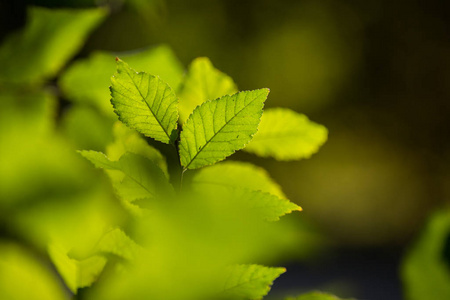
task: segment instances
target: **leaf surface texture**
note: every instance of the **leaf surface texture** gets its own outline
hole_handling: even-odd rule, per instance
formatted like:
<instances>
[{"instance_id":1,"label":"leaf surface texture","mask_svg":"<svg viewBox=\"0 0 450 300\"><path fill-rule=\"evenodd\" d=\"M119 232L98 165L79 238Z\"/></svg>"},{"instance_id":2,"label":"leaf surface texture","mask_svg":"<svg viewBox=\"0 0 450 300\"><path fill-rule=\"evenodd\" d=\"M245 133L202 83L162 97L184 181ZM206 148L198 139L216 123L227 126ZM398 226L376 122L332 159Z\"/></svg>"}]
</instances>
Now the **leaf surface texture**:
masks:
<instances>
[{"instance_id":1,"label":"leaf surface texture","mask_svg":"<svg viewBox=\"0 0 450 300\"><path fill-rule=\"evenodd\" d=\"M178 109L177 111L178 100L170 86L157 77L143 72L138 73L129 67L126 63L119 59L117 62L117 73L111 78L112 84L111 89L112 103L116 113L121 121L144 135L167 144L174 142L176 138L176 132L178 116Z\"/></svg>"},{"instance_id":2,"label":"leaf surface texture","mask_svg":"<svg viewBox=\"0 0 450 300\"><path fill-rule=\"evenodd\" d=\"M260 89L258 90L240 92L231 96L227 95L215 100L205 102L196 108L183 127L180 144L180 157L182 166L186 169L194 169L213 164L224 159L236 151L241 149L251 140L257 129L262 113L263 106L269 91L268 89Z\"/></svg>"}]
</instances>

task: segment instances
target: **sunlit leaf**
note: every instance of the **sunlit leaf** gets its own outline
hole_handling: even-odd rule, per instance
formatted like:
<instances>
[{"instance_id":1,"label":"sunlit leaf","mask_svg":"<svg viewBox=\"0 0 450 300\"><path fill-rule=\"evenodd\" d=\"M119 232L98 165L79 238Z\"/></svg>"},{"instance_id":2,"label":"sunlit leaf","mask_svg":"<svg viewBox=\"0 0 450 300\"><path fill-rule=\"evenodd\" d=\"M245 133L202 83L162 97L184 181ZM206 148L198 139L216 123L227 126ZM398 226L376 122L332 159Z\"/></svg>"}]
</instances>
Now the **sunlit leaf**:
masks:
<instances>
[{"instance_id":1,"label":"sunlit leaf","mask_svg":"<svg viewBox=\"0 0 450 300\"><path fill-rule=\"evenodd\" d=\"M411 300L433 299L438 300L450 299L450 265L446 257L446 250L449 251L450 243L450 211L440 211L433 216L419 239L409 252L404 261L402 267L402 277L404 282L406 299Z\"/></svg>"},{"instance_id":2,"label":"sunlit leaf","mask_svg":"<svg viewBox=\"0 0 450 300\"><path fill-rule=\"evenodd\" d=\"M114 114L110 99L111 99L110 93L108 88L111 84L111 75L116 71L115 57L118 56L126 60L134 69L156 75L166 82L174 91L178 86L183 74L183 67L169 47L163 45L138 52L113 53L105 52L96 52L86 59L82 59L75 61L61 77L59 83L64 94L70 100L79 103L88 104L95 107L105 114L113 116Z\"/></svg>"},{"instance_id":3,"label":"sunlit leaf","mask_svg":"<svg viewBox=\"0 0 450 300\"><path fill-rule=\"evenodd\" d=\"M280 199L279 197L266 193L259 191L254 191L242 189L233 190L232 194L236 197L238 203L244 204L250 209L254 211L263 219L269 221L277 221L282 216L290 213L293 211L302 211L301 207L285 199Z\"/></svg>"},{"instance_id":4,"label":"sunlit leaf","mask_svg":"<svg viewBox=\"0 0 450 300\"><path fill-rule=\"evenodd\" d=\"M286 198L280 187L270 176L267 171L262 168L246 162L231 161L227 161L209 167L203 168L197 172L193 178L192 182L196 185L201 187L206 185L215 187L218 186L236 188L245 188L251 190L266 192L277 196L280 198Z\"/></svg>"},{"instance_id":5,"label":"sunlit leaf","mask_svg":"<svg viewBox=\"0 0 450 300\"><path fill-rule=\"evenodd\" d=\"M184 125L180 138L180 157L182 166L186 169L194 169L213 164L224 159L236 151L241 149L251 140L257 129L262 113L263 106L269 92L268 88L258 90L241 92L231 96L227 95L215 100L208 101L197 107Z\"/></svg>"},{"instance_id":6,"label":"sunlit leaf","mask_svg":"<svg viewBox=\"0 0 450 300\"><path fill-rule=\"evenodd\" d=\"M208 100L213 100L220 97L233 94L238 91L236 86L231 77L221 72L214 67L208 58L202 57L194 60L191 64L178 94L180 98L179 110L180 112L180 121L184 123L195 108Z\"/></svg>"},{"instance_id":7,"label":"sunlit leaf","mask_svg":"<svg viewBox=\"0 0 450 300\"><path fill-rule=\"evenodd\" d=\"M305 158L309 158L313 154L317 152L319 148L327 139L327 129L323 126L309 120L305 115L299 114L287 108L275 108L265 110L260 123L257 133L249 144L244 150L263 157L273 157L278 160L293 160Z\"/></svg>"},{"instance_id":8,"label":"sunlit leaf","mask_svg":"<svg viewBox=\"0 0 450 300\"><path fill-rule=\"evenodd\" d=\"M94 251L96 252L113 254L125 259L132 261L140 251L140 247L119 228L116 228L106 233L98 243Z\"/></svg>"},{"instance_id":9,"label":"sunlit leaf","mask_svg":"<svg viewBox=\"0 0 450 300\"><path fill-rule=\"evenodd\" d=\"M173 143L177 136L176 128L177 128L178 113L177 109L178 101L172 89L167 84L157 77L143 72L138 73L132 69L122 60L117 59L117 73L111 78L112 84L111 89L112 103L117 114L122 122L141 133L156 140L166 143Z\"/></svg>"},{"instance_id":10,"label":"sunlit leaf","mask_svg":"<svg viewBox=\"0 0 450 300\"><path fill-rule=\"evenodd\" d=\"M94 28L102 21L106 14L105 9L87 9L79 10L51 9L35 7L31 7L28 12L28 22L25 28L21 31L9 36L0 49L0 85L9 84L35 83L55 76L63 66L81 47L90 32Z\"/></svg>"},{"instance_id":11,"label":"sunlit leaf","mask_svg":"<svg viewBox=\"0 0 450 300\"><path fill-rule=\"evenodd\" d=\"M224 289L222 293L223 298L228 299L260 299L268 293L273 282L277 278L287 270L283 268L275 268L258 265L235 265L237 266L230 267L228 271L228 276L224 285Z\"/></svg>"},{"instance_id":12,"label":"sunlit leaf","mask_svg":"<svg viewBox=\"0 0 450 300\"><path fill-rule=\"evenodd\" d=\"M157 165L150 160L142 156L131 153L127 153L120 157L119 161L111 161L102 152L88 151L80 151L80 154L90 160L96 167L115 172L108 172L115 190L120 197L126 202L130 203L134 201L144 199L152 201L168 195L172 190L164 173Z\"/></svg>"},{"instance_id":13,"label":"sunlit leaf","mask_svg":"<svg viewBox=\"0 0 450 300\"><path fill-rule=\"evenodd\" d=\"M59 273L63 278L67 286L72 292L76 294L78 289L81 288L90 286L95 282L102 271L107 261L105 257L99 255L95 255L82 260L70 258L65 250L57 245L53 244L49 246L48 252Z\"/></svg>"},{"instance_id":14,"label":"sunlit leaf","mask_svg":"<svg viewBox=\"0 0 450 300\"><path fill-rule=\"evenodd\" d=\"M155 163L166 175L168 178L168 172L166 160L158 150L151 146L135 131L127 127L121 122L117 121L113 126L113 130L114 142L110 144L106 147L106 153L109 159L114 160L118 160L121 156L127 152L138 154L149 159Z\"/></svg>"}]
</instances>

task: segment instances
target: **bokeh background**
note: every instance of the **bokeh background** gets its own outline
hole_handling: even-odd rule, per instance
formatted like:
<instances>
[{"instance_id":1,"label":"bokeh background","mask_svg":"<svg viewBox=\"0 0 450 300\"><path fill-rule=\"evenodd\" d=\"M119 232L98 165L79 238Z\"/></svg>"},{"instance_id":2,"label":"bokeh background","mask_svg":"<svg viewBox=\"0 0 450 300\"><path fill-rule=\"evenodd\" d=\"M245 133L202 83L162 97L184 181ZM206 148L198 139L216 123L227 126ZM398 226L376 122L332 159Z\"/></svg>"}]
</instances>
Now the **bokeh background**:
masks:
<instances>
[{"instance_id":1,"label":"bokeh background","mask_svg":"<svg viewBox=\"0 0 450 300\"><path fill-rule=\"evenodd\" d=\"M202 0L56 1L45 0L23 1L0 1L0 42L11 33L23 27L26 21L26 7L30 5L79 8L108 5L112 12L92 33L73 61L87 57L95 50L128 51L163 44L168 45L186 68L195 57L208 56L217 68L231 76L242 90L270 87L271 91L266 107L288 107L305 114L312 120L326 126L329 131L328 142L311 159L294 162L279 162L257 158L245 153L237 153L232 159L249 160L266 168L281 185L289 198L303 207L299 222L299 230L305 231L305 245L298 244L298 255L293 251L287 266L288 272L276 282L271 295L282 294L292 290L303 291L321 289L346 297L365 299L402 299L402 287L399 274L401 260L431 213L450 202L450 6L447 1L331 0L252 0L242 1L230 0L212 1ZM71 104L62 96L58 96L60 117ZM57 77L48 83L58 90Z\"/></svg>"}]
</instances>

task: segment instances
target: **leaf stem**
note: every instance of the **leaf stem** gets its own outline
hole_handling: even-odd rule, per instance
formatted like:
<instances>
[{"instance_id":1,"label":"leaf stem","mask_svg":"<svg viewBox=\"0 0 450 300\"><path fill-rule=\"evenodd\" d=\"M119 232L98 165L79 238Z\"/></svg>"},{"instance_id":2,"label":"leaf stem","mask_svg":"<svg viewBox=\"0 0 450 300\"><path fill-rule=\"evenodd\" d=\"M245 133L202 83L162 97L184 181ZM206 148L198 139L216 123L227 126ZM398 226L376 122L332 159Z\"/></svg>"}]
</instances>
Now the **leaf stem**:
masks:
<instances>
[{"instance_id":1,"label":"leaf stem","mask_svg":"<svg viewBox=\"0 0 450 300\"><path fill-rule=\"evenodd\" d=\"M180 192L182 191L183 177L186 170L187 172L187 169L183 169L181 173L180 182Z\"/></svg>"}]
</instances>

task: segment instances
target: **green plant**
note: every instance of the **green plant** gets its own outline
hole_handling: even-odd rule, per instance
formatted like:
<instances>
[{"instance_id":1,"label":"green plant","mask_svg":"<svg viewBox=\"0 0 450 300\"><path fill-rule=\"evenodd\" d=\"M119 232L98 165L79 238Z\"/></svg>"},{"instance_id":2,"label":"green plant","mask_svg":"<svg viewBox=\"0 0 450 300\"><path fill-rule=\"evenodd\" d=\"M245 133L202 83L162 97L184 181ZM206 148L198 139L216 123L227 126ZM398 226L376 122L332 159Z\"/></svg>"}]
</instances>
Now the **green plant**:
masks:
<instances>
[{"instance_id":1,"label":"green plant","mask_svg":"<svg viewBox=\"0 0 450 300\"><path fill-rule=\"evenodd\" d=\"M277 108L262 110L269 89L238 92L237 86L229 76L216 69L207 58L195 59L184 76L182 66L167 45L121 56L130 63L161 77L135 71L118 59L118 70L112 81L112 102L121 122L117 120L109 100L109 77L114 71L113 54L99 51L86 59L78 60L60 75L61 68L78 51L89 32L108 15L105 9L75 10L53 10L31 7L27 26L6 40L0 49L0 98L3 106L0 112L0 167L0 231L0 298L5 299L124 299L259 299L267 294L273 281L286 270L281 267L270 267L290 244L295 228L289 223L277 222L282 216L301 208L290 201L265 170L248 162L236 161L219 162L240 149L265 157L287 160L308 158L326 141L327 132L325 128L288 109ZM111 195L108 183L78 157L73 149L94 149L99 151L79 151L82 155L107 173L116 196ZM72 104L56 121L58 97L48 80L57 79L56 87ZM300 299L319 299L328 295L311 294ZM64 292L63 283L70 293Z\"/></svg>"},{"instance_id":2,"label":"green plant","mask_svg":"<svg viewBox=\"0 0 450 300\"><path fill-rule=\"evenodd\" d=\"M101 298L118 299L131 293L134 298L161 299L195 299L216 297L226 299L259 299L266 295L273 280L283 273L285 269L257 265L255 261L266 261L274 254L260 249L269 245L274 253L280 250L277 240L286 228L269 224L286 214L301 208L285 198L277 184L259 167L241 162L217 163L249 144L248 151L263 156L272 156L278 159L308 158L326 140L326 128L310 121L304 116L287 109L274 109L263 112L264 103L269 93L268 89L238 92L231 78L216 70L205 57L194 61L180 88L180 105L173 89L157 76L133 70L123 60L117 59L117 73L112 77L111 102L118 117L129 129L117 122L114 143L107 148L107 155L94 151L79 152L97 167L106 170L121 201L138 219L131 235L140 242L131 241L119 228L117 234L110 238L107 246L100 246L102 250L138 262L139 268L127 270L127 278L134 278L126 288L111 289L111 283L98 294ZM179 172L168 170L164 156L135 132L169 145L179 159ZM62 261L55 259L56 264L66 281L71 279ZM74 291L93 282L93 276L72 285ZM143 287L142 281L158 277L156 286ZM200 169L184 184L184 172L195 169ZM182 260L174 259L172 246L181 250ZM97 261L95 274L100 273L104 266L104 261ZM111 275L113 283L119 277L122 287L124 280L118 275ZM175 284L182 289L170 290L169 286ZM157 243L148 242L156 236L160 238ZM181 233L190 238L182 243ZM174 226L175 232L162 229ZM130 258L123 253L134 253ZM171 177L175 186L168 183ZM157 215L157 221L152 220Z\"/></svg>"}]
</instances>

